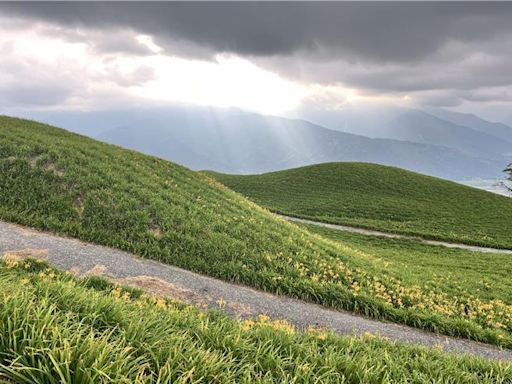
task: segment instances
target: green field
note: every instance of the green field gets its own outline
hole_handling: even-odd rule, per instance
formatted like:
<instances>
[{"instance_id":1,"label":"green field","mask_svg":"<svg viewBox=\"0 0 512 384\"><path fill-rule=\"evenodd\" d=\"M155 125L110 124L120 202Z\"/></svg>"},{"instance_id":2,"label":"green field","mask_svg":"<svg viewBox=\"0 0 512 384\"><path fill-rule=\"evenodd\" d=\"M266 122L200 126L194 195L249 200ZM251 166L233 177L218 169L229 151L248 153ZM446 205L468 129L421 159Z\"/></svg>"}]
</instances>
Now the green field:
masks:
<instances>
[{"instance_id":1,"label":"green field","mask_svg":"<svg viewBox=\"0 0 512 384\"><path fill-rule=\"evenodd\" d=\"M260 205L279 213L331 223L350 225L447 241L512 249L512 199L452 182L415 173L392 167L365 163L329 163L258 175L230 175L210 173L213 177L234 190L241 193Z\"/></svg>"},{"instance_id":2,"label":"green field","mask_svg":"<svg viewBox=\"0 0 512 384\"><path fill-rule=\"evenodd\" d=\"M481 296L471 292L458 296L433 285L416 284L409 279L386 269L386 262L380 258L378 249L371 254L348 244L330 240L282 220L207 176L166 161L102 143L46 125L19 119L0 117L0 218L72 236L84 240L115 247L202 273L276 293L315 302L330 307L350 310L369 316L407 324L417 327L505 346L512 347L512 306L507 295ZM504 259L489 259L489 268L503 269Z\"/></svg>"},{"instance_id":3,"label":"green field","mask_svg":"<svg viewBox=\"0 0 512 384\"><path fill-rule=\"evenodd\" d=\"M300 225L311 232L333 240L364 253L367 257L367 263L363 268L370 270L378 265L381 271L385 271L401 281L408 286L421 286L436 289L450 296L457 297L472 297L477 298L483 302L499 298L508 304L512 304L512 256L505 254L481 253L458 249L454 249L424 244L417 240L395 239L344 232L313 225Z\"/></svg>"},{"instance_id":4,"label":"green field","mask_svg":"<svg viewBox=\"0 0 512 384\"><path fill-rule=\"evenodd\" d=\"M297 331L284 322L261 317L254 320L233 320L218 312L206 312L169 299L148 296L141 292L114 286L98 277L79 281L67 274L60 273L35 260L16 260L8 257L0 266L0 360L0 381L8 383L168 383L441 383L507 383L512 381L512 365L488 362L474 358L450 356L435 350L402 346L368 335L358 338L339 337L321 330Z\"/></svg>"}]
</instances>

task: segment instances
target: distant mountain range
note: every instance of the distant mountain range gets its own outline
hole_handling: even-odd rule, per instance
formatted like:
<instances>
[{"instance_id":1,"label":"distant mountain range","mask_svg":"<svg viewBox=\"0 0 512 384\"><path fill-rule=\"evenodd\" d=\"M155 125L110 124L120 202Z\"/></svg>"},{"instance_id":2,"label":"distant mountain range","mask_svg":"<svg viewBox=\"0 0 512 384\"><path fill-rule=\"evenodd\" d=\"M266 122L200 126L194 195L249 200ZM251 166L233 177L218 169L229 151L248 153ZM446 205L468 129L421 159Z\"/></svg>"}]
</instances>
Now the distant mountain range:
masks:
<instances>
[{"instance_id":1,"label":"distant mountain range","mask_svg":"<svg viewBox=\"0 0 512 384\"><path fill-rule=\"evenodd\" d=\"M467 127L502 139L508 142L512 142L512 128L505 124L498 122L489 122L473 114L463 114L441 109L429 109L427 112L437 117L461 126Z\"/></svg>"},{"instance_id":2,"label":"distant mountain range","mask_svg":"<svg viewBox=\"0 0 512 384\"><path fill-rule=\"evenodd\" d=\"M335 111L306 111L301 114L304 118L318 124L340 131L358 134L374 138L384 138L449 147L460 151L470 156L480 157L502 161L508 157L512 157L512 128L500 123L493 123L469 114L464 114L438 109L424 110L387 107L362 108L358 107L349 107L344 109Z\"/></svg>"},{"instance_id":3,"label":"distant mountain range","mask_svg":"<svg viewBox=\"0 0 512 384\"><path fill-rule=\"evenodd\" d=\"M422 111L410 110L390 110L360 114L346 111L322 115L323 124L331 129L304 120L265 116L233 109L181 106L162 109L126 110L95 112L62 112L44 116L38 115L33 117L101 140L177 162L194 169L208 169L229 173L259 173L324 162L341 161L361 161L396 166L422 173L455 180L461 180L478 177L489 178L499 177L503 168L511 157L512 145L506 139L508 126L486 122L474 116L448 116L444 119ZM321 119L312 115L315 122ZM467 120L466 126L459 125Z\"/></svg>"}]
</instances>

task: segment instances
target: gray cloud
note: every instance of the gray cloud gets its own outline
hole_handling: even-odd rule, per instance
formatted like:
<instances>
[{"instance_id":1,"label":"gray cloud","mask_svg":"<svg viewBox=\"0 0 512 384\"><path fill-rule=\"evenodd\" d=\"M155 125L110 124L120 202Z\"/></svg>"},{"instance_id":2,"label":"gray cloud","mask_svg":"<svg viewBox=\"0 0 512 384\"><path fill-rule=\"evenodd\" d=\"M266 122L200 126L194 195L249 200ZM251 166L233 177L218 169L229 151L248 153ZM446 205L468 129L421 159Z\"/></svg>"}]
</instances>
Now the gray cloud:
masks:
<instances>
[{"instance_id":1,"label":"gray cloud","mask_svg":"<svg viewBox=\"0 0 512 384\"><path fill-rule=\"evenodd\" d=\"M112 33L107 34L103 34L99 37L97 33L87 33L85 40L90 43L90 44L95 51L99 53L119 53L144 56L152 54L151 50L136 40L134 33L126 30L122 30L118 31L112 31Z\"/></svg>"},{"instance_id":2,"label":"gray cloud","mask_svg":"<svg viewBox=\"0 0 512 384\"><path fill-rule=\"evenodd\" d=\"M149 48L137 40L138 33L129 28L109 28L107 31L99 29L85 28L76 28L49 24L51 25L38 26L38 33L40 36L58 38L70 43L82 43L87 44L90 49L99 54L118 54L142 56L148 55L153 53ZM12 26L22 30L27 27L26 21L17 20Z\"/></svg>"},{"instance_id":3,"label":"gray cloud","mask_svg":"<svg viewBox=\"0 0 512 384\"><path fill-rule=\"evenodd\" d=\"M506 88L512 84L512 60L508 52L512 52L512 2L333 2L312 3L296 2L187 2L175 3L153 2L85 2L49 3L0 3L1 14L46 21L65 28L68 39L85 39L97 52L121 52L139 55L149 54L146 48L133 38L138 33L148 34L168 53L210 59L216 52L232 52L249 58L264 67L273 70L286 77L308 82L337 83L375 93L416 94L418 102L436 105L453 105L468 101L497 99L508 103L510 92ZM137 75L113 78L118 85L151 79L151 73L142 69Z\"/></svg>"},{"instance_id":4,"label":"gray cloud","mask_svg":"<svg viewBox=\"0 0 512 384\"><path fill-rule=\"evenodd\" d=\"M18 105L33 106L44 106L61 103L72 96L79 81L70 74L62 73L55 73L54 68L47 68L39 62L34 61L29 59L21 60L13 54L13 49L12 42L0 44L0 104L4 107L9 107Z\"/></svg>"},{"instance_id":5,"label":"gray cloud","mask_svg":"<svg viewBox=\"0 0 512 384\"><path fill-rule=\"evenodd\" d=\"M316 51L325 55L341 55L384 61L415 61L423 58L435 51L448 40L473 41L485 40L505 31L511 31L512 3L462 3L458 2L440 3L414 2L410 3L364 2L319 3L227 2L222 3L200 2L165 3L161 2L137 2L47 3L35 2L31 3L1 3L0 8L6 12L48 20L68 25L109 28L117 26L133 28L154 35L164 46L166 40L185 40L209 47L214 51L226 51L258 56L285 55L300 51Z\"/></svg>"}]
</instances>

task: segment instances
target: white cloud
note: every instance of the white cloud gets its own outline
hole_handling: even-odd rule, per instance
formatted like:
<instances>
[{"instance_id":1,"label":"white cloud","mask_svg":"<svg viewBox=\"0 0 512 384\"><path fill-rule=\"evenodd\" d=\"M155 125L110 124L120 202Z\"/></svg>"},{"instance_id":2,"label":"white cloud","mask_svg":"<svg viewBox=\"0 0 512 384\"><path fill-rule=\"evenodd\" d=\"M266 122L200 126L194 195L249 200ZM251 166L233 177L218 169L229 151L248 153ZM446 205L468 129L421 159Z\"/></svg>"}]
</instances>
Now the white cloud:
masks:
<instances>
[{"instance_id":1,"label":"white cloud","mask_svg":"<svg viewBox=\"0 0 512 384\"><path fill-rule=\"evenodd\" d=\"M107 42L102 41L103 36L93 31L60 29L58 34L52 26L41 23L31 27L18 23L16 29L0 30L0 69L0 87L3 91L2 104L24 106L30 108L74 108L81 104L83 108L101 107L105 101L104 96L109 95L111 105L117 97L123 104L128 97L141 102L180 102L227 107L232 106L267 113L278 113L295 107L308 91L304 86L284 79L271 72L261 69L247 60L231 55L217 55L215 61L182 58L163 54L150 36L120 31L118 36L110 35ZM116 51L110 42L131 39L146 50L146 55L134 54L129 42L124 44L125 50ZM45 93L53 97L44 98Z\"/></svg>"},{"instance_id":2,"label":"white cloud","mask_svg":"<svg viewBox=\"0 0 512 384\"><path fill-rule=\"evenodd\" d=\"M261 69L248 61L235 56L218 55L215 62L208 61L192 60L166 56L157 56L149 58L145 61L155 70L156 75L155 79L145 84L132 89L133 94L140 95L151 99L183 102L224 107L232 106L267 113L277 113L294 108L306 94L306 87L284 80L275 74Z\"/></svg>"}]
</instances>

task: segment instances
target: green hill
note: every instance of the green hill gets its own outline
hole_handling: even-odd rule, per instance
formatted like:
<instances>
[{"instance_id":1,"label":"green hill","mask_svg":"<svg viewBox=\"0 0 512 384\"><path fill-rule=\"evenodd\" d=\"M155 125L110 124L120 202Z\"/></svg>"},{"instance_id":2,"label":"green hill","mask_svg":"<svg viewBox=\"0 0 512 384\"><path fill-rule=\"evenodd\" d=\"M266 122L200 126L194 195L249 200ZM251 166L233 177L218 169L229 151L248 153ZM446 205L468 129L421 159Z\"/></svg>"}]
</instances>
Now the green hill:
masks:
<instances>
[{"instance_id":1,"label":"green hill","mask_svg":"<svg viewBox=\"0 0 512 384\"><path fill-rule=\"evenodd\" d=\"M279 213L331 223L350 225L449 241L512 249L512 199L451 182L392 167L365 163L327 163L265 174L244 176L212 173L215 178L234 190L239 192L261 205Z\"/></svg>"},{"instance_id":2,"label":"green hill","mask_svg":"<svg viewBox=\"0 0 512 384\"><path fill-rule=\"evenodd\" d=\"M413 285L395 275L377 255L364 252L340 242L326 239L279 218L206 176L169 162L103 143L39 123L0 116L0 218L118 248L185 268L276 293L304 299L332 307L352 310L372 317L383 318L445 333L512 347L512 304L499 297L488 299L475 289L454 297L433 284Z\"/></svg>"},{"instance_id":3,"label":"green hill","mask_svg":"<svg viewBox=\"0 0 512 384\"><path fill-rule=\"evenodd\" d=\"M53 270L38 261L7 259L0 267L0 382L27 384L36 383L89 384L106 383L384 383L506 383L512 380L512 365L471 358L452 356L433 350L403 346L385 341L370 335L359 338L338 337L321 330L297 331L284 322L261 317L255 320L233 320L218 312L205 312L169 299L148 296L138 291L115 286L97 278L79 280Z\"/></svg>"}]
</instances>

